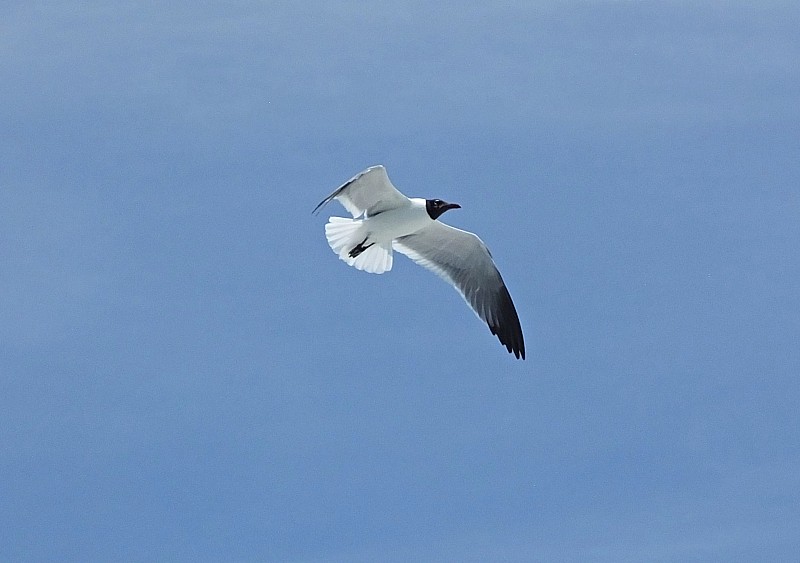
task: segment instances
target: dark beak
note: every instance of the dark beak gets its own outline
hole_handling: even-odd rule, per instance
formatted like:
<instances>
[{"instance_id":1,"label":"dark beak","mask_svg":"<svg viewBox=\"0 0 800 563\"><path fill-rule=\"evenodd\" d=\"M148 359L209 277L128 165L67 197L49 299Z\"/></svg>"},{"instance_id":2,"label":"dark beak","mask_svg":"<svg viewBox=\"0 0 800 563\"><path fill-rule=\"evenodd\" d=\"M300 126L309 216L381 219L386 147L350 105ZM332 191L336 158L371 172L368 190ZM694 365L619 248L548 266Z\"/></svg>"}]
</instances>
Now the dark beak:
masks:
<instances>
[{"instance_id":1,"label":"dark beak","mask_svg":"<svg viewBox=\"0 0 800 563\"><path fill-rule=\"evenodd\" d=\"M448 203L444 206L444 210L456 209L460 209L461 207L459 204L455 203Z\"/></svg>"}]
</instances>

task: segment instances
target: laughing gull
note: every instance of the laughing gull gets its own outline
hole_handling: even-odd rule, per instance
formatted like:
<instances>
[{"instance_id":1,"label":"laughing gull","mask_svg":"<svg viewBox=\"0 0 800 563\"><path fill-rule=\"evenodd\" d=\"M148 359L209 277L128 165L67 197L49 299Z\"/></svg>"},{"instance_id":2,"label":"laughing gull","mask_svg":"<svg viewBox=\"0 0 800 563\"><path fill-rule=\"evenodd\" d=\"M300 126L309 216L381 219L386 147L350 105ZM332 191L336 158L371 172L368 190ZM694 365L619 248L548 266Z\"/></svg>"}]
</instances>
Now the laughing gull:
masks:
<instances>
[{"instance_id":1,"label":"laughing gull","mask_svg":"<svg viewBox=\"0 0 800 563\"><path fill-rule=\"evenodd\" d=\"M506 348L518 358L525 359L524 341L519 319L510 295L486 245L475 234L446 225L438 220L443 213L461 206L436 199L407 198L392 185L383 166L371 166L345 183L316 206L314 213L336 198L354 218L331 217L325 227L326 236L331 249L347 264L363 271L379 274L391 270L393 261L393 249L407 256L413 261L437 274L455 287L479 318L483 320Z\"/></svg>"}]
</instances>

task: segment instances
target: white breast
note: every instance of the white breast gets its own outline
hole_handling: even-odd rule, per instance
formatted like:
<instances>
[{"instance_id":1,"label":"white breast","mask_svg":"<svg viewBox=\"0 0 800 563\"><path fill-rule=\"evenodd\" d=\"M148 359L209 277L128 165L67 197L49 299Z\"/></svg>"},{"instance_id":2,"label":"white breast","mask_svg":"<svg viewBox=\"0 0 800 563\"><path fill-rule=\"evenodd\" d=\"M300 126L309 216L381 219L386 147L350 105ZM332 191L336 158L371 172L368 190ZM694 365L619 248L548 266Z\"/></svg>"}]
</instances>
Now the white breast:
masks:
<instances>
[{"instance_id":1,"label":"white breast","mask_svg":"<svg viewBox=\"0 0 800 563\"><path fill-rule=\"evenodd\" d=\"M389 210L364 220L364 225L368 230L370 240L380 243L388 243L400 237L412 234L429 225L432 221L426 210L426 200L419 198L409 198L409 205Z\"/></svg>"}]
</instances>

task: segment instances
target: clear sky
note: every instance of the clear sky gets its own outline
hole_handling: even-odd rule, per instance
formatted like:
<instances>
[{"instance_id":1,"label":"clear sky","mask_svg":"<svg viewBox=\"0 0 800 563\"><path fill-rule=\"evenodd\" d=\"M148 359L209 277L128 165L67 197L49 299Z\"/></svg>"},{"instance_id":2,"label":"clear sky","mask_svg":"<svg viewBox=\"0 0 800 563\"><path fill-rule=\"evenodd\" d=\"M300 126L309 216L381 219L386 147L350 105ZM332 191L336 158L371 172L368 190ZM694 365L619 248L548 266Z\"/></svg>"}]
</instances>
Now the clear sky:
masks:
<instances>
[{"instance_id":1,"label":"clear sky","mask_svg":"<svg viewBox=\"0 0 800 563\"><path fill-rule=\"evenodd\" d=\"M800 9L796 2L506 2L502 3L312 2L3 2L0 21L0 561L30 561L796 561L800 545ZM350 269L329 250L322 230L328 215L346 215L335 202L317 217L309 211L355 172L380 162L403 193L459 202L444 221L480 234L491 249L517 305L526 339L527 361L512 358L448 285L400 255L389 274L377 276Z\"/></svg>"}]
</instances>

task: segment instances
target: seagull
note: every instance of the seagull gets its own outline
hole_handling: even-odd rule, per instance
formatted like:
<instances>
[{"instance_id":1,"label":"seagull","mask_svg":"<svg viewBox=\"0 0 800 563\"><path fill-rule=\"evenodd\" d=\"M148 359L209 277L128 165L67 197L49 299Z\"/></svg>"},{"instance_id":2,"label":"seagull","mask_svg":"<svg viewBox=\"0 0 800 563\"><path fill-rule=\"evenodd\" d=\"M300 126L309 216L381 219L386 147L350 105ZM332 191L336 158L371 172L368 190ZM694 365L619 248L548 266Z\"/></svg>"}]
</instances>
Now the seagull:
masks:
<instances>
[{"instance_id":1,"label":"seagull","mask_svg":"<svg viewBox=\"0 0 800 563\"><path fill-rule=\"evenodd\" d=\"M526 359L521 325L511 297L486 245L474 234L442 223L439 219L444 212L462 207L439 199L408 198L391 184L384 166L378 165L366 169L342 185L316 206L314 214L335 198L354 218L330 217L325 229L328 244L341 260L362 271L380 274L392 269L394 249L452 284L480 319L486 323L490 330L514 357Z\"/></svg>"}]
</instances>

